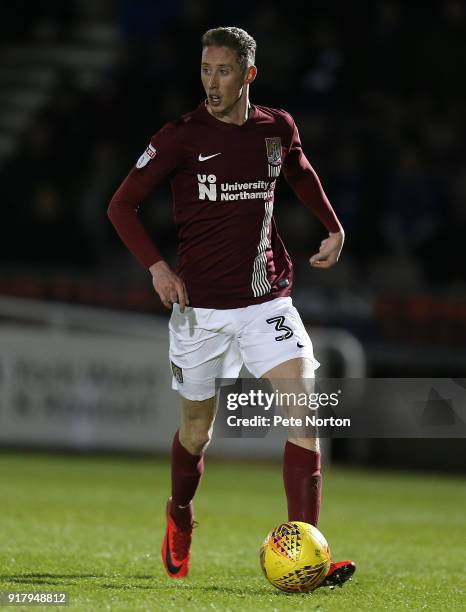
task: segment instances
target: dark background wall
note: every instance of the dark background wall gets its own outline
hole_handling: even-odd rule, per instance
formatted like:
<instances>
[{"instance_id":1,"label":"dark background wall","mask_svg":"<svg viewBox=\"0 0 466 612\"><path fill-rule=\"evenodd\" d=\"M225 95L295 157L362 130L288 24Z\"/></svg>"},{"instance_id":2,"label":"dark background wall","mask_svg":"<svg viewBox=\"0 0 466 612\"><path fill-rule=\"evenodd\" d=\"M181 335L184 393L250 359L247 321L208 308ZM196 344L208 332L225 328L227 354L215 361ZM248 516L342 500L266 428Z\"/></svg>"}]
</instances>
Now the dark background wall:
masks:
<instances>
[{"instance_id":1,"label":"dark background wall","mask_svg":"<svg viewBox=\"0 0 466 612\"><path fill-rule=\"evenodd\" d=\"M407 2L385 0L344 2L211 2L128 0L119 2L0 2L0 294L165 314L145 273L126 251L106 219L106 208L113 192L147 144L148 138L166 122L194 108L204 98L199 79L200 36L206 29L219 25L242 26L257 39L259 75L251 90L251 102L286 108L296 119L306 154L317 171L348 235L344 253L339 265L328 272L310 270L307 262L325 233L282 182L276 198L276 217L296 265L295 301L308 324L342 326L361 340L368 358L369 376L464 376L466 349L466 290L463 245L466 228L466 166L465 143L466 3L462 0ZM141 215L169 262L176 262L176 243L168 186L163 186L147 202Z\"/></svg>"}]
</instances>

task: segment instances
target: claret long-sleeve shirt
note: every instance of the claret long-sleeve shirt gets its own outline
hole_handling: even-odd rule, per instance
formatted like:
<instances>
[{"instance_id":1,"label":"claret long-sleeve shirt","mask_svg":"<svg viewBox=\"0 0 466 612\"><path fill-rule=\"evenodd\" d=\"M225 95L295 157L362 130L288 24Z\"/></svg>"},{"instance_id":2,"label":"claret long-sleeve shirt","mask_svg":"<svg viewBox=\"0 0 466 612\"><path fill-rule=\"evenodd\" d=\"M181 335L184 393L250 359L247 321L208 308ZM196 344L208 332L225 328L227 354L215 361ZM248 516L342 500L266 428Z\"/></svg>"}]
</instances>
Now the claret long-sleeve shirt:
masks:
<instances>
[{"instance_id":1,"label":"claret long-sleeve shirt","mask_svg":"<svg viewBox=\"0 0 466 612\"><path fill-rule=\"evenodd\" d=\"M173 210L178 236L178 266L176 271L186 284L191 306L221 309L243 307L291 294L293 271L291 260L279 235L273 216L275 186L281 171L300 200L316 214L329 232L338 232L341 227L316 174L303 153L297 128L287 111L252 105L248 120L240 126L223 122L213 117L203 102L197 109L166 125L153 135L146 149L112 198L107 214L123 241L146 269L163 258L139 218L138 209L150 192L165 178L170 180L173 202Z\"/></svg>"}]
</instances>

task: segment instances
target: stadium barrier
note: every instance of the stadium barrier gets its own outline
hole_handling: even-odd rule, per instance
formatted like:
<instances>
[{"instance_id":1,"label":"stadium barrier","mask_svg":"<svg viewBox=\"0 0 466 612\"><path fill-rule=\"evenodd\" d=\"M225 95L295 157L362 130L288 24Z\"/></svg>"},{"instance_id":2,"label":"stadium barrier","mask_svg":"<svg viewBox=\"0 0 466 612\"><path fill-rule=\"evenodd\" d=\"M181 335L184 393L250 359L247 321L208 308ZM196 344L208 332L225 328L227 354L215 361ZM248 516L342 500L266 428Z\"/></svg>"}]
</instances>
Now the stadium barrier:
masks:
<instances>
[{"instance_id":1,"label":"stadium barrier","mask_svg":"<svg viewBox=\"0 0 466 612\"><path fill-rule=\"evenodd\" d=\"M167 322L165 318L70 305L2 297L0 301L0 446L52 449L137 452L166 452L179 422L179 403L177 395L171 388L171 375L168 358L168 341ZM362 377L365 373L365 354L358 340L346 331L335 329L313 328L311 332L316 354L320 356L330 352L341 360L341 377ZM282 453L284 433L274 429L263 439L214 439L210 453L232 456L272 456ZM332 376L323 359L323 376Z\"/></svg>"}]
</instances>

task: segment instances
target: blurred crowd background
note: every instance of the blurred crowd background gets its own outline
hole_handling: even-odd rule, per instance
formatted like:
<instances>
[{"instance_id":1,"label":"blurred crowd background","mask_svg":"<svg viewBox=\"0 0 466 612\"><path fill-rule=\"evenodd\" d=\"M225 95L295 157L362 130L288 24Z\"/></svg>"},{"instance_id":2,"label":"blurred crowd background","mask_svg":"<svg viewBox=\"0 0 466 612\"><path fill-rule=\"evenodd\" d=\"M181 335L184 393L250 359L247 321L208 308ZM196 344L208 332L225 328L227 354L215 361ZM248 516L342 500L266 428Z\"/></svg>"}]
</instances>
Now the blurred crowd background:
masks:
<instances>
[{"instance_id":1,"label":"blurred crowd background","mask_svg":"<svg viewBox=\"0 0 466 612\"><path fill-rule=\"evenodd\" d=\"M435 375L463 375L466 338L466 289L463 241L466 234L466 79L466 3L462 0L443 0L420 3L391 0L248 2L130 0L94 2L90 0L46 0L35 3L20 0L14 3L1 2L0 33L0 294L151 312L163 312L148 276L120 242L105 215L110 198L155 131L166 122L196 107L204 99L199 77L200 37L206 29L220 25L242 26L257 39L258 77L251 89L251 102L287 109L296 119L306 155L316 169L348 235L341 263L329 272L310 270L307 260L317 250L324 231L281 180L275 207L278 224L296 263L295 301L309 324L342 326L352 331L367 347L372 374ZM176 262L176 243L169 189L166 184L145 205L141 215L170 264Z\"/></svg>"}]
</instances>

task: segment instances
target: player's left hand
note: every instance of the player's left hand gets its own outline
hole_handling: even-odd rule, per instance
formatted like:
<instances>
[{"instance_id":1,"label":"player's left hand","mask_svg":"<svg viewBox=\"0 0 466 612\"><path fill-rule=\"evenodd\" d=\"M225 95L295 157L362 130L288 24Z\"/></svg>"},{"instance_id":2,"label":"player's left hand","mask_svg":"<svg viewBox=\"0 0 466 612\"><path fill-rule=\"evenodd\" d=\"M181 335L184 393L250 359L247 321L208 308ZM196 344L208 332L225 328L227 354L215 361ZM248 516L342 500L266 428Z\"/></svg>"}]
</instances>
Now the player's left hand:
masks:
<instances>
[{"instance_id":1,"label":"player's left hand","mask_svg":"<svg viewBox=\"0 0 466 612\"><path fill-rule=\"evenodd\" d=\"M339 258L344 242L345 235L343 230L333 233L329 233L329 237L322 241L320 247L319 252L313 255L309 260L312 267L323 268L329 268L336 264Z\"/></svg>"}]
</instances>

